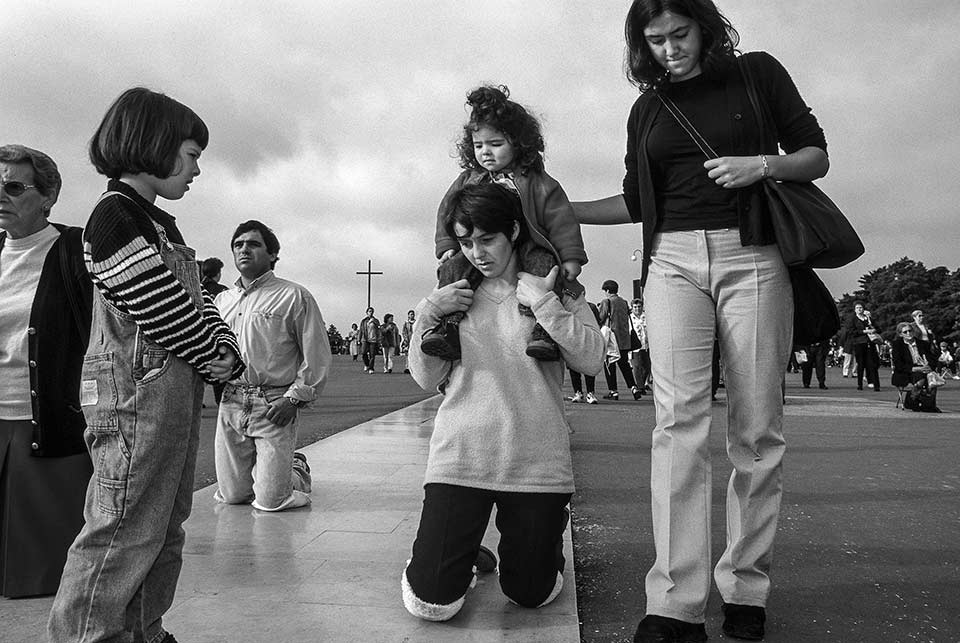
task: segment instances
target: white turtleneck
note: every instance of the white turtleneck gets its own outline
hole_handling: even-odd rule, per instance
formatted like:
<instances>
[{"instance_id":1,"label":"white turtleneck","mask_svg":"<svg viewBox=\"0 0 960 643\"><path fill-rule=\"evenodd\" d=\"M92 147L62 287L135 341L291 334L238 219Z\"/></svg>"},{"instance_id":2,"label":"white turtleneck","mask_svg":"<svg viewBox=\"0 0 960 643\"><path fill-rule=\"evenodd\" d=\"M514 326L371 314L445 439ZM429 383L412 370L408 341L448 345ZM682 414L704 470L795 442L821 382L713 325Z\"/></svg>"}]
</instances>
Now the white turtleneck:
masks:
<instances>
[{"instance_id":1,"label":"white turtleneck","mask_svg":"<svg viewBox=\"0 0 960 643\"><path fill-rule=\"evenodd\" d=\"M28 329L33 302L43 265L47 255L60 233L54 226L48 225L35 233L18 239L6 238L0 254L0 300L3 304L0 308L0 419L7 420L32 419L28 357Z\"/></svg>"}]
</instances>

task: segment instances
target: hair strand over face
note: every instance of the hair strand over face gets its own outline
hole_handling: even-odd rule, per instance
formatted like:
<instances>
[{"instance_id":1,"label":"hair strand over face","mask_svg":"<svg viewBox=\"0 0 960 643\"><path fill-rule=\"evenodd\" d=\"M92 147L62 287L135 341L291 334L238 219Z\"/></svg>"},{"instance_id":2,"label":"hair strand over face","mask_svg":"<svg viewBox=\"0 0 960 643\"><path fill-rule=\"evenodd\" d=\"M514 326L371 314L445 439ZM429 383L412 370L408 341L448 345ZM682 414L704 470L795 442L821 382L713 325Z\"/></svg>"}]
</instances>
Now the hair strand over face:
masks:
<instances>
[{"instance_id":1,"label":"hair strand over face","mask_svg":"<svg viewBox=\"0 0 960 643\"><path fill-rule=\"evenodd\" d=\"M703 73L709 75L724 71L734 63L739 34L711 0L634 0L628 12L625 23L626 52L625 71L628 78L643 92L656 87L668 80L669 74L654 58L645 37L644 31L654 19L666 12L685 17L697 23L701 29L702 43L700 63Z\"/></svg>"}]
</instances>

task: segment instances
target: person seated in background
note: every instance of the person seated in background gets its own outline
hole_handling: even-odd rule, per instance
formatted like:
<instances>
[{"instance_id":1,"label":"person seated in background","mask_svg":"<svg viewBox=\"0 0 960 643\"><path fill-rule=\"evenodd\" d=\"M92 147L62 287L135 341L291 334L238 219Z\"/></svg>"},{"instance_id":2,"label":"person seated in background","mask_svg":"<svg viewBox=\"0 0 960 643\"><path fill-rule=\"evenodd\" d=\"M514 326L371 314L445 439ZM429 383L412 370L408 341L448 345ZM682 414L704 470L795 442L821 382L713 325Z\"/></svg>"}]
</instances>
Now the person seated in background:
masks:
<instances>
[{"instance_id":1,"label":"person seated in background","mask_svg":"<svg viewBox=\"0 0 960 643\"><path fill-rule=\"evenodd\" d=\"M941 412L936 403L937 388L927 386L927 374L933 370L931 364L936 364L936 358L931 352L930 345L926 341L914 337L914 330L911 322L900 322L897 326L897 336L891 348L893 368L891 383L901 389L909 389L903 406L916 411ZM929 395L929 403L917 405L916 400L921 399Z\"/></svg>"},{"instance_id":2,"label":"person seated in background","mask_svg":"<svg viewBox=\"0 0 960 643\"><path fill-rule=\"evenodd\" d=\"M957 362L955 358L951 353L948 343L945 341L940 341L940 353L937 360L939 373L944 377L951 377L956 380L960 380L960 374L958 374Z\"/></svg>"}]
</instances>

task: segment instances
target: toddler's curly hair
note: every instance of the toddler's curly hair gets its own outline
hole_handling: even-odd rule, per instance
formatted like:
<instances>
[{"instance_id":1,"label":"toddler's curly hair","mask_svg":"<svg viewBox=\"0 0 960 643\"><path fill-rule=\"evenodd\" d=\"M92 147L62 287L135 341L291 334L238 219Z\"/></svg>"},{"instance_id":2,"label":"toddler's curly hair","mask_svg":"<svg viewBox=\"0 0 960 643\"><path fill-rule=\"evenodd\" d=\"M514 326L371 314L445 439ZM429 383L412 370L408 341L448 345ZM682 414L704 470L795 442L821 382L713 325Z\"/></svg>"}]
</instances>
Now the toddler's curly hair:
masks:
<instances>
[{"instance_id":1,"label":"toddler's curly hair","mask_svg":"<svg viewBox=\"0 0 960 643\"><path fill-rule=\"evenodd\" d=\"M543 159L544 143L539 122L529 111L519 104L509 99L509 89L503 85L496 86L484 85L470 91L467 95L466 104L471 107L470 118L463 128L463 134L457 145L460 166L465 169L483 170L474 153L473 134L483 126L488 126L501 132L509 141L514 149L515 155L513 164L516 170L525 175L531 170L542 172L544 168Z\"/></svg>"}]
</instances>

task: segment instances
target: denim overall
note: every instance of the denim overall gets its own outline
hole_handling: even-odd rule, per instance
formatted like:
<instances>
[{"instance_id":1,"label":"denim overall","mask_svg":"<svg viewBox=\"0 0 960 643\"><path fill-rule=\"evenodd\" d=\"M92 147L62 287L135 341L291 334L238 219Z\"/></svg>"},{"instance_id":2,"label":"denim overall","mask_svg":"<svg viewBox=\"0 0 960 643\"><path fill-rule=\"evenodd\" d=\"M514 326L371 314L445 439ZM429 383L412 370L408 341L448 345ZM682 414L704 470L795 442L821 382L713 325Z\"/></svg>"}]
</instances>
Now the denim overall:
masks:
<instances>
[{"instance_id":1,"label":"denim overall","mask_svg":"<svg viewBox=\"0 0 960 643\"><path fill-rule=\"evenodd\" d=\"M83 511L86 523L69 550L62 581L51 611L48 632L52 642L130 641L156 643L165 637L160 618L171 607L181 567L185 535L181 525L190 515L204 384L201 377L188 363L152 342L140 329L132 317L114 307L95 289L91 337L82 372L81 403L87 425L85 438L94 466ZM160 256L202 311L202 295L194 250L171 242L158 224Z\"/></svg>"}]
</instances>

